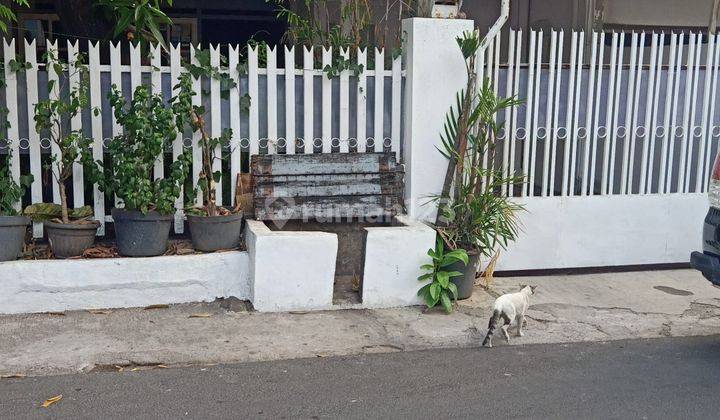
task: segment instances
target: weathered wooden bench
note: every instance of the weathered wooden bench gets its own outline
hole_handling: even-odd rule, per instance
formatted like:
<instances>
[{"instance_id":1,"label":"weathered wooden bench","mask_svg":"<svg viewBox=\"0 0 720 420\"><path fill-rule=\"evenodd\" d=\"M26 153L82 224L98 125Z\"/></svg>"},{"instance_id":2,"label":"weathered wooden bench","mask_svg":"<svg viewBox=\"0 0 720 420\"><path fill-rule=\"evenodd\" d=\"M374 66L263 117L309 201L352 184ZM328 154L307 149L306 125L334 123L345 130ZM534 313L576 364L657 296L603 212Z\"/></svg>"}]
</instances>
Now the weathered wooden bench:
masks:
<instances>
[{"instance_id":1,"label":"weathered wooden bench","mask_svg":"<svg viewBox=\"0 0 720 420\"><path fill-rule=\"evenodd\" d=\"M390 218L402 212L404 167L396 162L395 153L324 153L320 154L294 154L254 155L251 162L255 215L256 220L338 220L361 218Z\"/></svg>"}]
</instances>

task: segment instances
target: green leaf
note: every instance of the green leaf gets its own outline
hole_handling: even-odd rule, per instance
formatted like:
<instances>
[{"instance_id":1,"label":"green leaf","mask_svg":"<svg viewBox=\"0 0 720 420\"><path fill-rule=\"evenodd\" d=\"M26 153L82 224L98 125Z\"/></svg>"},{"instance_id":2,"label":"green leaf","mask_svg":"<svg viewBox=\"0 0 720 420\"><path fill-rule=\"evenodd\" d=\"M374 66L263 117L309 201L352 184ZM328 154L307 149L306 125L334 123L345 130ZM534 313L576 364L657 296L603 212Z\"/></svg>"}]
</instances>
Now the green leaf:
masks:
<instances>
[{"instance_id":1,"label":"green leaf","mask_svg":"<svg viewBox=\"0 0 720 420\"><path fill-rule=\"evenodd\" d=\"M436 273L436 277L438 282L442 288L446 288L448 287L449 279L448 272L442 271L440 271Z\"/></svg>"},{"instance_id":2,"label":"green leaf","mask_svg":"<svg viewBox=\"0 0 720 420\"><path fill-rule=\"evenodd\" d=\"M441 294L440 300L444 309L447 313L451 313L453 309L451 300L447 294L444 290Z\"/></svg>"},{"instance_id":3,"label":"green leaf","mask_svg":"<svg viewBox=\"0 0 720 420\"><path fill-rule=\"evenodd\" d=\"M433 273L427 273L422 275L417 278L419 281L423 281L429 279L433 277Z\"/></svg>"},{"instance_id":4,"label":"green leaf","mask_svg":"<svg viewBox=\"0 0 720 420\"><path fill-rule=\"evenodd\" d=\"M441 286L437 283L434 282L430 284L430 288L429 289L430 295L434 300L438 300L441 290Z\"/></svg>"},{"instance_id":5,"label":"green leaf","mask_svg":"<svg viewBox=\"0 0 720 420\"><path fill-rule=\"evenodd\" d=\"M429 283L418 290L417 295L419 296L423 296L427 293L429 293L429 289L431 285L431 283Z\"/></svg>"},{"instance_id":6,"label":"green leaf","mask_svg":"<svg viewBox=\"0 0 720 420\"><path fill-rule=\"evenodd\" d=\"M447 289L451 292L454 299L457 300L458 293L457 288L457 287L454 283L450 282Z\"/></svg>"},{"instance_id":7,"label":"green leaf","mask_svg":"<svg viewBox=\"0 0 720 420\"><path fill-rule=\"evenodd\" d=\"M439 299L440 298L433 298L428 290L423 296L424 299L428 308L432 308L438 303Z\"/></svg>"}]
</instances>

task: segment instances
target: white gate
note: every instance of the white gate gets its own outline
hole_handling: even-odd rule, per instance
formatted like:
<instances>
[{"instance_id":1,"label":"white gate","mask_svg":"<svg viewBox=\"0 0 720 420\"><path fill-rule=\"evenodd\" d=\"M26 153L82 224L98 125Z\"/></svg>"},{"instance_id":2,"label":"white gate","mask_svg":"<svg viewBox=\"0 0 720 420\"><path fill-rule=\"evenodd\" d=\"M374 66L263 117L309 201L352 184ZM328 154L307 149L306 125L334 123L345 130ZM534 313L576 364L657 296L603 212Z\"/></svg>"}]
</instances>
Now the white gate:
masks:
<instances>
[{"instance_id":1,"label":"white gate","mask_svg":"<svg viewBox=\"0 0 720 420\"><path fill-rule=\"evenodd\" d=\"M504 270L688 262L690 251L700 248L702 219L707 208L706 192L720 133L720 106L716 108L720 37L694 33L593 32L587 38L584 32L510 30L505 46L497 36L481 58L481 77L490 77L501 96L516 95L526 103L499 116L506 129L499 135L502 150L496 162L508 173L526 174L527 184L508 188L505 192L523 202L529 211L522 216L526 231L501 259L498 268Z\"/></svg>"}]
</instances>

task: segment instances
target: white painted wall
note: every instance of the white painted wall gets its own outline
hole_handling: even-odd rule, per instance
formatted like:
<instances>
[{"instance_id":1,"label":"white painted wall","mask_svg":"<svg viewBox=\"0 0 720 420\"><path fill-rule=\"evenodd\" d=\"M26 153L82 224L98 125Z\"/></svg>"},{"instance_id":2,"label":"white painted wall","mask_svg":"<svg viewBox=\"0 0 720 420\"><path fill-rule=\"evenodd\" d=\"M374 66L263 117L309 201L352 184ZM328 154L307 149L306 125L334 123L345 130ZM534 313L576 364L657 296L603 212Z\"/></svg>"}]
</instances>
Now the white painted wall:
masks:
<instances>
[{"instance_id":1,"label":"white painted wall","mask_svg":"<svg viewBox=\"0 0 720 420\"><path fill-rule=\"evenodd\" d=\"M204 301L212 301L216 298L234 296L244 300L249 298L248 266L249 261L247 252L225 252L196 255L105 259L16 261L0 263L0 313L6 314L105 308L140 307L149 305Z\"/></svg>"},{"instance_id":2,"label":"white painted wall","mask_svg":"<svg viewBox=\"0 0 720 420\"><path fill-rule=\"evenodd\" d=\"M518 270L632 265L688 262L690 251L702 249L702 230L704 217L708 207L707 195L693 194L591 196L583 197L536 197L517 200L526 206L527 211L520 215L523 226L519 239L501 254L495 270Z\"/></svg>"},{"instance_id":3,"label":"white painted wall","mask_svg":"<svg viewBox=\"0 0 720 420\"><path fill-rule=\"evenodd\" d=\"M435 236L435 231L423 223L415 221L408 217L399 216L398 220L403 226L365 228L367 232L362 297L362 306L368 308L382 308L422 304L416 293L425 283L416 280L422 273L420 265L430 262L427 253L428 249L434 248Z\"/></svg>"},{"instance_id":4,"label":"white painted wall","mask_svg":"<svg viewBox=\"0 0 720 420\"><path fill-rule=\"evenodd\" d=\"M442 131L446 113L454 102L458 91L464 88L467 80L464 61L455 39L466 31L472 31L475 23L471 20L413 18L403 20L402 25L404 39L403 58L406 69L403 150L403 162L406 168L405 181L405 197L408 214L416 219L433 220L436 212L433 206L422 206L428 200L430 195L435 194L441 189L444 178L444 172L439 176L435 168L447 163L444 157L436 150L435 145L439 143L439 135Z\"/></svg>"},{"instance_id":5,"label":"white painted wall","mask_svg":"<svg viewBox=\"0 0 720 420\"><path fill-rule=\"evenodd\" d=\"M330 309L332 305L333 289L338 242L337 235L331 233L315 232L271 231L262 221L247 220L245 237L251 263L251 280L253 306L257 311L274 312L297 310Z\"/></svg>"}]
</instances>

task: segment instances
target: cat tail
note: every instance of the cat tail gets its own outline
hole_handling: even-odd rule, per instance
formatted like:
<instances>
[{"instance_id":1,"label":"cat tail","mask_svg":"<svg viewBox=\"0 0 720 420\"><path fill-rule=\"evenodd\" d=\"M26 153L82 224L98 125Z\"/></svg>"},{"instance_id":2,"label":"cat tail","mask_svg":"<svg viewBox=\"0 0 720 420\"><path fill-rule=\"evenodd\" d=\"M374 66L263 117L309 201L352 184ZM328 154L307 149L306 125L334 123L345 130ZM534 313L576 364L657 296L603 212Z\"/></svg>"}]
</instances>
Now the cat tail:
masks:
<instances>
[{"instance_id":1,"label":"cat tail","mask_svg":"<svg viewBox=\"0 0 720 420\"><path fill-rule=\"evenodd\" d=\"M497 324L501 317L501 311L496 309L493 313L489 321L487 334L481 346L487 347L491 347L491 339L497 327Z\"/></svg>"}]
</instances>

